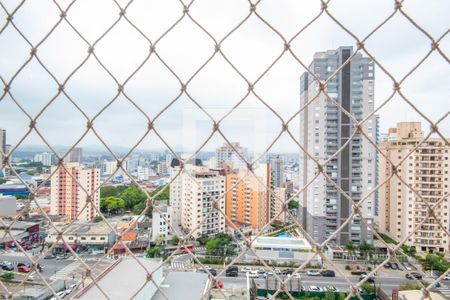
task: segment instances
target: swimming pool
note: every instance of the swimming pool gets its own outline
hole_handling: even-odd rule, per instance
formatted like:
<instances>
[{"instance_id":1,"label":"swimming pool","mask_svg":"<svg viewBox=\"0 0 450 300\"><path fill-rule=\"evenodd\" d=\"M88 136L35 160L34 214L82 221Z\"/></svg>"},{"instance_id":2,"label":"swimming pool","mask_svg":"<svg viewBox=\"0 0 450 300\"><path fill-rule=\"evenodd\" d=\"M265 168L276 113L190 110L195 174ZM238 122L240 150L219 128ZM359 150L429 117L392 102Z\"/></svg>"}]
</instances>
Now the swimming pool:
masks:
<instances>
[{"instance_id":1,"label":"swimming pool","mask_svg":"<svg viewBox=\"0 0 450 300\"><path fill-rule=\"evenodd\" d=\"M294 237L290 234L285 232L282 232L275 235L275 237L291 238Z\"/></svg>"}]
</instances>

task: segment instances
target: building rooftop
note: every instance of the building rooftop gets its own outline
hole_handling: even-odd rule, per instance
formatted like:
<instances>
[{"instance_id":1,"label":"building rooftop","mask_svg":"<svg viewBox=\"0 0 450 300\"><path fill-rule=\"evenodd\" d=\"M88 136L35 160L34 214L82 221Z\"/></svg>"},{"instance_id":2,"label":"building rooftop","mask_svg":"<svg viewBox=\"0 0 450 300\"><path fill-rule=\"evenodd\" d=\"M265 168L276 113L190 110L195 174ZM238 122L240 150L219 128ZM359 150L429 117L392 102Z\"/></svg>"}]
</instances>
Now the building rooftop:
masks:
<instances>
[{"instance_id":1,"label":"building rooftop","mask_svg":"<svg viewBox=\"0 0 450 300\"><path fill-rule=\"evenodd\" d=\"M292 237L288 238L284 237L269 237L261 236L256 238L256 239L252 244L252 248L261 247L273 247L282 248L299 249L308 250L312 249L311 245L306 239L302 238L298 238Z\"/></svg>"},{"instance_id":2,"label":"building rooftop","mask_svg":"<svg viewBox=\"0 0 450 300\"><path fill-rule=\"evenodd\" d=\"M91 283L73 297L76 299L104 299L105 297L102 292L103 290L111 300L131 299L136 295L147 282L147 272L150 273L161 265L161 259L154 259L138 258L139 264L133 257L128 257L118 261L109 268L95 278L100 289L95 284ZM149 281L148 284L155 286L153 282ZM141 265L142 264L146 270Z\"/></svg>"},{"instance_id":3,"label":"building rooftop","mask_svg":"<svg viewBox=\"0 0 450 300\"><path fill-rule=\"evenodd\" d=\"M100 235L109 234L112 230L105 222L91 223L79 222L75 222L75 223L71 225L69 229L65 231L66 236L67 235L77 235L81 234L92 235ZM54 228L50 228L50 234L51 234L56 232Z\"/></svg>"},{"instance_id":4,"label":"building rooftop","mask_svg":"<svg viewBox=\"0 0 450 300\"><path fill-rule=\"evenodd\" d=\"M160 288L164 293L165 295L158 290L152 300L166 300L166 295L168 299L174 300L195 299L202 299L209 287L210 282L209 281L208 274L203 273L187 272L169 272L164 280L160 286Z\"/></svg>"}]
</instances>

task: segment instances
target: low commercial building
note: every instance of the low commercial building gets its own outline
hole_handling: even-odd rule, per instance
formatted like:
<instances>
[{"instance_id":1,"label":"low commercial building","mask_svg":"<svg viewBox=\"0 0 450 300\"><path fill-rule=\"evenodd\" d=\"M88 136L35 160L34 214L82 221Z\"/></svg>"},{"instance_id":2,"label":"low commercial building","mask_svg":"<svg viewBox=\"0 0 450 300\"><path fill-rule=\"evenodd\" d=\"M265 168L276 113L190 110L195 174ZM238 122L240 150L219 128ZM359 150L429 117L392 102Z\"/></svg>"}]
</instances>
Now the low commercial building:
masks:
<instances>
[{"instance_id":1,"label":"low commercial building","mask_svg":"<svg viewBox=\"0 0 450 300\"><path fill-rule=\"evenodd\" d=\"M282 262L291 261L305 261L315 255L310 244L307 240L303 238L289 237L270 237L262 236L257 238L252 244L252 248L259 257L267 261L272 261L277 262L284 261Z\"/></svg>"},{"instance_id":2,"label":"low commercial building","mask_svg":"<svg viewBox=\"0 0 450 300\"><path fill-rule=\"evenodd\" d=\"M4 237L4 232L9 227L10 233L14 238L14 239L9 235L6 235L4 239L1 240L0 245L0 249L12 248L16 247L14 240L19 242L23 246L32 244L39 241L39 223L35 222L30 222L16 221L11 225L12 221L4 220L0 224L0 236Z\"/></svg>"},{"instance_id":3,"label":"low commercial building","mask_svg":"<svg viewBox=\"0 0 450 300\"><path fill-rule=\"evenodd\" d=\"M67 245L61 240L57 240L58 236L55 229L50 230L46 239L46 243L56 243L54 251L58 253L62 253L68 250L69 247L76 251L106 251L112 247L116 239L116 234L105 222L93 223L76 222L68 228L63 234L63 238Z\"/></svg>"},{"instance_id":4,"label":"low commercial building","mask_svg":"<svg viewBox=\"0 0 450 300\"><path fill-rule=\"evenodd\" d=\"M5 196L15 196L15 197L19 196L24 197L28 197L30 193L30 192L27 186L23 184L2 184L4 185L0 185L0 194L2 194Z\"/></svg>"}]
</instances>

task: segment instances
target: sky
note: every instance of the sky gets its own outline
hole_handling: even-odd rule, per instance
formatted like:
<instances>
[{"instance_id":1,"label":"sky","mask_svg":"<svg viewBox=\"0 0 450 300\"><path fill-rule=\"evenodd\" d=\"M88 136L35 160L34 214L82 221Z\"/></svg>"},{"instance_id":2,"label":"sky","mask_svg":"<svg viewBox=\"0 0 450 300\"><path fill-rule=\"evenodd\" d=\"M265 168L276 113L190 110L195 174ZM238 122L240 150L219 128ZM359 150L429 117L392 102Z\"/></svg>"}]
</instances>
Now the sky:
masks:
<instances>
[{"instance_id":1,"label":"sky","mask_svg":"<svg viewBox=\"0 0 450 300\"><path fill-rule=\"evenodd\" d=\"M213 122L194 102L201 106L216 121L227 115L220 127L229 141L238 142L256 152L266 149L281 131L281 120L252 93L230 114L231 109L247 95L248 84L218 52L214 57L214 39L221 42L221 49L226 57L250 83L257 81L254 87L255 93L286 121L299 110L299 79L305 69L287 52L270 68L272 64L283 52L284 42L270 27L253 14L229 36L226 35L249 15L249 2L242 0L195 0L186 16L167 33L163 35L183 14L182 2L169 0L136 0L127 6L126 15L133 25L123 18L95 44L94 54L110 73L106 72L92 54L74 74L73 72L88 56L88 44L63 20L44 42L40 42L59 19L60 12L52 0L26 1L14 16L14 24L37 50L37 56L54 78L34 58L14 77L10 90L14 98L33 119L57 93L56 80L63 83L72 72L64 90L89 119L102 112L94 121L94 127L106 144L132 148L146 132L148 119L154 120L154 126L169 145L189 152L201 146L211 133ZM398 13L365 42L367 49L397 80L401 79L430 51L431 41L402 15ZM449 91L450 71L446 60L435 51L402 84L401 90L429 119L436 121L450 111ZM86 129L87 119L65 95L58 95L37 119L37 127L51 145L70 145L76 142ZM394 1L380 0L334 0L329 3L329 12L361 40L394 11ZM257 14L289 40L320 12L320 1L261 0L256 9ZM324 13L291 42L291 49L305 65L309 65L315 52L356 45L356 41ZM119 7L111 0L77 0L67 12L67 18L89 43L93 44L119 18ZM448 29L449 0L420 1L404 0L404 10L434 38L439 39ZM30 46L10 23L0 34L0 74L2 82L9 82L30 55ZM28 129L29 119L7 94L0 100L0 127L7 130L8 143L15 146ZM401 121L425 121L400 96L396 96L379 111L381 133ZM375 106L380 106L392 92L393 81L376 66L375 77ZM270 149L275 152L296 152L299 148L286 133ZM164 149L164 145L154 132L150 132L140 144L139 149ZM1 27L6 23L6 10L12 12L18 1L1 0ZM225 140L216 133L202 149L213 150ZM78 145L96 145L100 142L91 131ZM37 134L33 133L23 141L23 145L43 144ZM107 107L103 109L117 94L117 81L124 86L125 93L134 103L121 94ZM450 38L448 33L438 44L445 54L450 47ZM289 125L293 137L299 136L299 124L297 116ZM450 115L440 125L442 132L450 137ZM189 80L186 93L180 94L180 83ZM147 60L151 40L159 57L153 53ZM71 1L56 1L64 11ZM211 36L205 33L192 19L206 29ZM128 1L117 1L124 8ZM425 132L430 126L423 124ZM145 60L141 68L131 76Z\"/></svg>"}]
</instances>

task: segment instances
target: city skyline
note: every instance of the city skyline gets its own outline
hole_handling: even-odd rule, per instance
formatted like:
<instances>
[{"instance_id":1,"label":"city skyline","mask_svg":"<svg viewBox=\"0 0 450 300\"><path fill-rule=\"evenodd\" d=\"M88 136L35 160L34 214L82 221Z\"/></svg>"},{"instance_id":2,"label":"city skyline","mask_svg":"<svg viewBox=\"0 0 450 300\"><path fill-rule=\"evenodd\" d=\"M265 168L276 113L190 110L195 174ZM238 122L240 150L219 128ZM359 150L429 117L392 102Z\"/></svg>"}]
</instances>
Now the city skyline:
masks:
<instances>
[{"instance_id":1,"label":"city skyline","mask_svg":"<svg viewBox=\"0 0 450 300\"><path fill-rule=\"evenodd\" d=\"M396 17L385 25L384 29L366 41L367 48L399 81L426 53L431 42L404 18ZM216 56L209 64L188 86L188 92L217 119L225 114L246 94L247 84L220 56ZM252 83L282 50L283 43L270 28L262 27L261 21L253 17L237 32L239 39L224 40L224 52L238 67L242 64L244 73ZM445 107L448 96L446 85L449 75L443 59L435 51L409 79L402 83L402 91L430 120L439 120L444 112L433 107ZM179 145L188 152L197 148L210 132L212 125L186 96L182 95L156 122L155 126L171 146ZM255 91L286 120L298 109L300 74L305 71L289 53L284 53L283 57L255 86ZM125 87L125 91L151 118L175 97L181 86L167 70L153 56ZM157 47L161 53L168 52L167 60L185 82L211 53L214 43L193 24L186 22ZM66 91L90 118L116 94L117 86L92 57L67 83ZM122 96L94 122L94 127L108 144L131 148L145 132L148 121ZM148 48L143 40L122 21L95 49L121 83L147 52ZM86 119L61 95L38 120L37 126L52 145L71 145L86 128ZM57 91L56 82L33 60L11 84L11 92L27 112L34 116ZM38 49L38 53L60 82L85 54L85 46L65 24L55 32L56 37L47 41ZM303 63L311 61L315 52L346 45L356 47L355 41L324 15L296 39L291 46ZM253 94L242 105L242 111L254 111L236 127L236 119L223 123L223 130L233 141L245 141L256 133L254 126L260 117L268 124L260 130L265 136L261 145L254 143L250 147L265 148L281 129L281 123ZM287 1L286 12L272 9L274 4L262 3L257 10L275 24L283 34L290 37L320 9L318 4L301 4ZM353 26L359 36L366 36L377 22L377 17L392 10L391 2L382 5L368 2L352 1L346 5L352 6L352 13L343 6L331 6L333 12L349 26L358 21L353 15L365 18L366 22ZM230 1L223 5L218 24L213 23L218 15L201 15L210 8L210 4L198 4L194 7L212 29L214 36L220 38L231 26L236 14L245 14L247 5L238 1ZM15 145L26 130L29 122L7 94L0 102L2 114L2 126L8 130L10 144ZM397 95L380 112L380 131L385 132L398 121L423 121L422 117ZM6 83L24 56L22 39L10 26L2 37L9 48L1 50L8 60L1 60L2 78ZM49 18L33 24L23 22L19 15L14 19L18 27L32 37L31 42L39 40L42 32L59 16L53 4L47 2L39 7L28 2L25 6L28 14L35 16L48 11ZM426 22L428 31L434 36L441 36L445 29L439 20L449 6L448 2L438 1L425 8L410 0L403 6L423 22L423 17L432 14L434 18ZM127 13L131 20L134 15L150 36L158 36L164 23L150 4L139 4L129 6ZM85 5L76 3L69 17L91 41L111 19L96 16L98 24L89 27L80 14ZM376 66L378 73L375 91L375 108L379 107L392 91L393 82ZM154 23L162 25L151 30L137 14L140 8L156 13ZM274 146L274 151L285 152L297 146L284 134ZM175 17L180 5L167 1L157 8ZM143 148L165 147L151 132L142 144ZM185 47L185 53L174 53L180 42L187 42L189 38L198 42L197 48ZM79 146L100 144L90 132ZM211 150L225 141L215 136L204 149ZM450 118L445 118L440 127L445 134L450 136ZM32 133L23 144L42 144L36 134ZM298 121L296 117L289 128L298 137ZM49 58L57 58L62 49L71 57L62 56L53 62ZM106 11L112 13L118 8L106 4ZM201 123L195 126L187 116ZM101 2L89 5L95 7L105 5ZM197 138L188 140L194 130ZM187 135L188 143L180 142ZM446 47L446 38L440 43ZM126 40L118 46L116 41Z\"/></svg>"}]
</instances>

